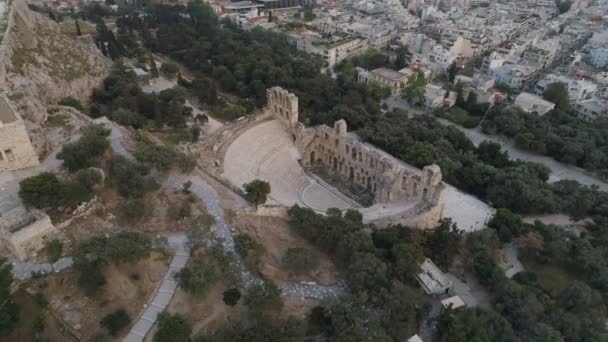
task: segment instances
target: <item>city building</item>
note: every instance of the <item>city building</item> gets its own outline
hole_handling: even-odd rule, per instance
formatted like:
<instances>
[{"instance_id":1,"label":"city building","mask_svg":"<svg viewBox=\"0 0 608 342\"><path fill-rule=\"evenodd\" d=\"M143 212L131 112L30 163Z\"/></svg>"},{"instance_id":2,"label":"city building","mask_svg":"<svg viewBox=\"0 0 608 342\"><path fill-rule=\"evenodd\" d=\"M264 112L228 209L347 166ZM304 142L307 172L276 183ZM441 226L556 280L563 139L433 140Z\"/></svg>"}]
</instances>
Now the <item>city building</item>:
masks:
<instances>
[{"instance_id":1,"label":"city building","mask_svg":"<svg viewBox=\"0 0 608 342\"><path fill-rule=\"evenodd\" d=\"M593 98L594 99L589 99L577 101L572 107L577 116L582 119L588 121L593 121L599 118L604 117L608 117L608 103L605 101Z\"/></svg>"},{"instance_id":2,"label":"city building","mask_svg":"<svg viewBox=\"0 0 608 342\"><path fill-rule=\"evenodd\" d=\"M590 49L588 56L589 63L593 66L597 68L604 68L608 66L608 48L606 47L602 47L600 48L596 48Z\"/></svg>"},{"instance_id":3,"label":"city building","mask_svg":"<svg viewBox=\"0 0 608 342\"><path fill-rule=\"evenodd\" d=\"M578 79L573 79L566 76L554 74L548 74L537 83L534 88L534 93L540 96L542 96L546 88L553 83L561 83L565 85L569 94L571 102L575 102L583 99L587 99L594 95L598 88L597 84L588 80Z\"/></svg>"},{"instance_id":4,"label":"city building","mask_svg":"<svg viewBox=\"0 0 608 342\"><path fill-rule=\"evenodd\" d=\"M417 278L420 284L425 292L430 295L440 295L449 294L453 285L452 281L450 281L440 269L429 259L425 257L425 259L421 266L421 272L417 274Z\"/></svg>"},{"instance_id":5,"label":"city building","mask_svg":"<svg viewBox=\"0 0 608 342\"><path fill-rule=\"evenodd\" d=\"M466 306L464 302L461 297L457 296L454 296L441 300L441 303L444 310L450 309L453 310Z\"/></svg>"},{"instance_id":6,"label":"city building","mask_svg":"<svg viewBox=\"0 0 608 342\"><path fill-rule=\"evenodd\" d=\"M325 38L315 32L309 31L304 33L292 33L288 35L289 40L296 45L297 48L311 54L319 56L326 62L328 67L332 67L346 58L353 57L362 54L368 50L367 39L344 35L335 35L330 38Z\"/></svg>"},{"instance_id":7,"label":"city building","mask_svg":"<svg viewBox=\"0 0 608 342\"><path fill-rule=\"evenodd\" d=\"M555 107L555 104L544 99L536 95L530 93L522 92L515 99L514 104L519 107L523 110L529 113L535 113L540 115L544 115Z\"/></svg>"},{"instance_id":8,"label":"city building","mask_svg":"<svg viewBox=\"0 0 608 342\"><path fill-rule=\"evenodd\" d=\"M406 83L409 76L413 74L412 70L407 68L399 71L385 68L380 68L369 71L358 67L358 82L367 84L374 82L383 86L388 87L391 91L391 95L395 96L401 94L402 89Z\"/></svg>"}]
</instances>

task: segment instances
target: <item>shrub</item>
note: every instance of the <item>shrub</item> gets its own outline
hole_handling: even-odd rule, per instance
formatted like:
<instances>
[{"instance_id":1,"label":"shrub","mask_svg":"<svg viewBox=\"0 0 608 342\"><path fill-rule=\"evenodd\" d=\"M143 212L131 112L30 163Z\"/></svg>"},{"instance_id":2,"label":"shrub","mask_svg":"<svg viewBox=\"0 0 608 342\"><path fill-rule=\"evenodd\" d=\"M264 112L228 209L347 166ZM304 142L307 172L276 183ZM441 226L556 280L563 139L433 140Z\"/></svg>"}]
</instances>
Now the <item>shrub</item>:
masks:
<instances>
[{"instance_id":1,"label":"shrub","mask_svg":"<svg viewBox=\"0 0 608 342\"><path fill-rule=\"evenodd\" d=\"M218 282L222 276L220 263L215 258L211 258L198 254L193 258L193 262L186 267L178 274L178 278L180 281L180 286L190 294L200 300L206 296L210 288Z\"/></svg>"},{"instance_id":2,"label":"shrub","mask_svg":"<svg viewBox=\"0 0 608 342\"><path fill-rule=\"evenodd\" d=\"M153 212L153 205L144 201L140 198L129 198L120 210L121 216L125 221L133 223L138 222Z\"/></svg>"},{"instance_id":3,"label":"shrub","mask_svg":"<svg viewBox=\"0 0 608 342\"><path fill-rule=\"evenodd\" d=\"M177 65L173 63L162 63L161 66L160 71L165 75L170 78L172 78L176 76L179 70Z\"/></svg>"},{"instance_id":4,"label":"shrub","mask_svg":"<svg viewBox=\"0 0 608 342\"><path fill-rule=\"evenodd\" d=\"M70 96L69 96L62 99L58 102L59 105L72 107L82 112L84 109L80 101Z\"/></svg>"},{"instance_id":5,"label":"shrub","mask_svg":"<svg viewBox=\"0 0 608 342\"><path fill-rule=\"evenodd\" d=\"M63 244L60 240L56 239L53 239L46 242L45 241L45 246L44 250L47 257L47 260L51 263L53 263L57 261L61 257L63 250Z\"/></svg>"},{"instance_id":6,"label":"shrub","mask_svg":"<svg viewBox=\"0 0 608 342\"><path fill-rule=\"evenodd\" d=\"M110 177L117 187L120 194L125 197L141 197L145 192L155 190L160 186L157 183L152 177L148 175L150 169L139 163L131 161L122 156L116 156L111 160L110 171Z\"/></svg>"},{"instance_id":7,"label":"shrub","mask_svg":"<svg viewBox=\"0 0 608 342\"><path fill-rule=\"evenodd\" d=\"M236 288L232 288L223 292L223 300L225 304L230 306L234 306L237 304L241 297L241 295L240 291Z\"/></svg>"},{"instance_id":8,"label":"shrub","mask_svg":"<svg viewBox=\"0 0 608 342\"><path fill-rule=\"evenodd\" d=\"M86 256L75 260L74 266L79 273L77 281L77 285L85 291L86 295L92 297L97 295L106 282L105 278L102 272L102 266L98 260L89 260Z\"/></svg>"},{"instance_id":9,"label":"shrub","mask_svg":"<svg viewBox=\"0 0 608 342\"><path fill-rule=\"evenodd\" d=\"M110 133L110 131L100 126L90 126L82 130L82 136L75 142L65 144L62 149L57 155L57 159L62 160L65 168L72 172L95 165L98 160L110 145L107 139Z\"/></svg>"},{"instance_id":10,"label":"shrub","mask_svg":"<svg viewBox=\"0 0 608 342\"><path fill-rule=\"evenodd\" d=\"M243 185L246 194L246 198L250 201L257 205L265 203L269 194L270 194L271 190L270 184L267 182L255 179L249 183Z\"/></svg>"},{"instance_id":11,"label":"shrub","mask_svg":"<svg viewBox=\"0 0 608 342\"><path fill-rule=\"evenodd\" d=\"M58 199L62 198L63 186L54 173L45 172L35 176L29 177L22 180L20 184L19 196L26 205L32 206L38 208L54 207L58 205Z\"/></svg>"},{"instance_id":12,"label":"shrub","mask_svg":"<svg viewBox=\"0 0 608 342\"><path fill-rule=\"evenodd\" d=\"M89 255L93 255L102 260L112 262L134 262L139 260L148 256L151 247L151 243L150 239L141 233L129 232L123 232L107 237L103 236L90 239L80 243L76 248L76 255L82 257Z\"/></svg>"},{"instance_id":13,"label":"shrub","mask_svg":"<svg viewBox=\"0 0 608 342\"><path fill-rule=\"evenodd\" d=\"M257 284L249 287L245 296L245 303L252 317L260 318L270 312L280 310L283 304L280 296L282 291L271 281L268 280L263 283L258 285Z\"/></svg>"},{"instance_id":14,"label":"shrub","mask_svg":"<svg viewBox=\"0 0 608 342\"><path fill-rule=\"evenodd\" d=\"M100 322L101 326L108 330L109 334L114 337L118 336L119 332L129 325L131 319L128 314L124 309L119 309L112 313L105 316Z\"/></svg>"},{"instance_id":15,"label":"shrub","mask_svg":"<svg viewBox=\"0 0 608 342\"><path fill-rule=\"evenodd\" d=\"M110 116L111 119L121 125L130 126L137 129L143 127L146 122L146 118L139 114L126 109L120 108L112 113Z\"/></svg>"},{"instance_id":16,"label":"shrub","mask_svg":"<svg viewBox=\"0 0 608 342\"><path fill-rule=\"evenodd\" d=\"M313 251L309 249L301 248L289 248L283 258L282 261L283 266L291 272L298 274L302 274L312 270L318 267L320 262L319 255Z\"/></svg>"},{"instance_id":17,"label":"shrub","mask_svg":"<svg viewBox=\"0 0 608 342\"><path fill-rule=\"evenodd\" d=\"M191 216L191 206L189 202L188 201L184 201L178 206L171 205L168 209L167 215L170 220L174 220L175 221L183 219L188 218Z\"/></svg>"},{"instance_id":18,"label":"shrub","mask_svg":"<svg viewBox=\"0 0 608 342\"><path fill-rule=\"evenodd\" d=\"M188 172L192 170L196 164L193 158L175 150L172 148L151 143L146 142L142 142L138 145L134 154L135 158L142 163L161 172L166 172L175 167L179 167L184 172Z\"/></svg>"},{"instance_id":19,"label":"shrub","mask_svg":"<svg viewBox=\"0 0 608 342\"><path fill-rule=\"evenodd\" d=\"M178 314L172 315L166 312L163 312L158 315L158 329L153 339L154 342L190 342L191 327L190 323L182 316Z\"/></svg>"}]
</instances>

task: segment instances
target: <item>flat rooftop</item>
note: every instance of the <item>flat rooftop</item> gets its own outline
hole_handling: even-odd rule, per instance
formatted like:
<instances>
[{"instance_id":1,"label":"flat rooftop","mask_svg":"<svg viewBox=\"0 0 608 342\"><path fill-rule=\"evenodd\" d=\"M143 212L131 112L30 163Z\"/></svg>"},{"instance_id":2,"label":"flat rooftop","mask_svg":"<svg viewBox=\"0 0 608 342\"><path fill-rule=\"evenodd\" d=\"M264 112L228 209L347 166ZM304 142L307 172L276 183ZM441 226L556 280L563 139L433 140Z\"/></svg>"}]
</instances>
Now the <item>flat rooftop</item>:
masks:
<instances>
[{"instance_id":1,"label":"flat rooftop","mask_svg":"<svg viewBox=\"0 0 608 342\"><path fill-rule=\"evenodd\" d=\"M385 78L396 81L400 81L408 77L408 75L402 73L391 69L385 68L379 68L371 71L371 72L384 78Z\"/></svg>"},{"instance_id":2,"label":"flat rooftop","mask_svg":"<svg viewBox=\"0 0 608 342\"><path fill-rule=\"evenodd\" d=\"M428 294L432 294L441 292L451 287L452 283L434 263L429 259L427 257L421 266L421 272L416 275L424 289Z\"/></svg>"},{"instance_id":3,"label":"flat rooftop","mask_svg":"<svg viewBox=\"0 0 608 342\"><path fill-rule=\"evenodd\" d=\"M17 117L10 106L9 105L5 97L4 96L0 96L0 121L4 124L13 123L11 122L17 121Z\"/></svg>"}]
</instances>

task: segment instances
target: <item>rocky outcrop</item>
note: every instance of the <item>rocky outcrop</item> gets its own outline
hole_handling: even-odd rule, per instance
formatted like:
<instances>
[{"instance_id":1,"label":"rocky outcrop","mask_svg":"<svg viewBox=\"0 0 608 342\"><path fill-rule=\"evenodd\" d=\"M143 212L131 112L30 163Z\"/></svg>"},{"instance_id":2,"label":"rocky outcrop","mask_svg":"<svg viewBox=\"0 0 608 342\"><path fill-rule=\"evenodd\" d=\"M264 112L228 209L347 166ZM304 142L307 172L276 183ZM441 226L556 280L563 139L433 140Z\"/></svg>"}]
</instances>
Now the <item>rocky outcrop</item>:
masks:
<instances>
[{"instance_id":1,"label":"rocky outcrop","mask_svg":"<svg viewBox=\"0 0 608 342\"><path fill-rule=\"evenodd\" d=\"M107 75L111 66L111 60L103 56L95 46L90 35L79 37L66 31L66 27L73 23L67 22L59 24L40 14L31 11L24 1L14 1L10 11L7 31L0 47L0 55L3 64L0 70L0 87L6 90L13 105L24 120L34 147L39 154L45 154L47 146L44 129L40 127L47 115L47 106L55 104L62 99L69 96L74 97L84 103L88 102L92 92Z\"/></svg>"}]
</instances>

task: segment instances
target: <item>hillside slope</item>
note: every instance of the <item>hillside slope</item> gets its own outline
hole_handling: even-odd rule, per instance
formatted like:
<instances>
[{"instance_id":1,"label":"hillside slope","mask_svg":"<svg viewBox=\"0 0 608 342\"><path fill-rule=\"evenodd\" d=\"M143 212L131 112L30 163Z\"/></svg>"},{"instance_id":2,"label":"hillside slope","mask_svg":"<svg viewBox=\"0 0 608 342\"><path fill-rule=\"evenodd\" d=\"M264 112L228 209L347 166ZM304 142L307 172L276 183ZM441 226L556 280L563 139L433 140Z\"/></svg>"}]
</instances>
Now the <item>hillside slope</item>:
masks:
<instances>
[{"instance_id":1,"label":"hillside slope","mask_svg":"<svg viewBox=\"0 0 608 342\"><path fill-rule=\"evenodd\" d=\"M112 64L111 60L103 56L95 46L91 37L87 35L81 37L62 31L60 25L41 14L30 11L24 1L14 1L9 15L7 31L0 47L0 56L2 63L0 70L0 87L5 90L25 122L33 144L38 153L43 155L47 153L51 147L42 126L47 117L47 106L56 104L61 99L69 96L79 99L83 104L87 102L93 90L107 75Z\"/></svg>"}]
</instances>

